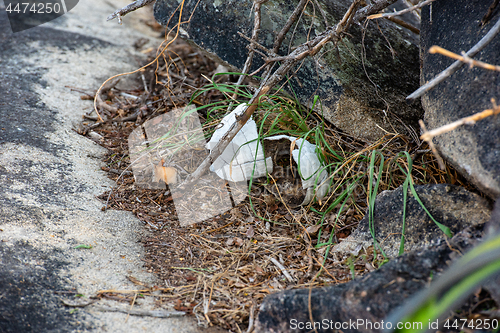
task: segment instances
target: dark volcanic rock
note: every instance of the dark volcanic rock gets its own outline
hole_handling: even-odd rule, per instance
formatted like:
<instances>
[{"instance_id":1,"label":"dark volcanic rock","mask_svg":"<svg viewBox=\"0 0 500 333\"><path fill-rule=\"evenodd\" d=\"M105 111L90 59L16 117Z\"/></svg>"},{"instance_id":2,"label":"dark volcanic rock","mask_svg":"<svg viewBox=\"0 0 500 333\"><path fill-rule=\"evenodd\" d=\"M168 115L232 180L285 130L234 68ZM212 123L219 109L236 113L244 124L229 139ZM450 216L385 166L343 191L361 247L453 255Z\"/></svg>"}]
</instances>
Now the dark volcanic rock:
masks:
<instances>
[{"instance_id":1,"label":"dark volcanic rock","mask_svg":"<svg viewBox=\"0 0 500 333\"><path fill-rule=\"evenodd\" d=\"M435 275L447 267L453 252L451 248L455 247L465 250L475 243L481 233L475 228L470 228L458 234L449 242L450 246L445 243L428 250L418 253L413 252L397 258L390 261L379 269L361 278L336 286L312 289L304 289L292 290L272 294L265 298L261 306L256 325L255 331L264 333L291 332L312 332L312 325L316 324L317 332L380 332L380 325L389 313L407 300L411 296L426 286L429 281L430 276Z\"/></svg>"},{"instance_id":2,"label":"dark volcanic rock","mask_svg":"<svg viewBox=\"0 0 500 333\"><path fill-rule=\"evenodd\" d=\"M421 40L423 64L421 82L429 80L453 63L454 61L441 55L427 53L428 48L435 44L457 53L469 50L487 33L500 17L498 8L491 20L482 27L480 23L492 1L474 0L460 0L451 2L439 0L432 3L432 12L428 9L422 11L422 21ZM473 125L464 126L433 139L442 155L446 159L465 176L487 194L493 198L500 196L500 122L498 117L485 119ZM445 81L423 96L422 101L425 111L425 121L429 130L492 107L491 98L500 99L500 73L478 68L470 68L465 65ZM474 59L498 65L500 64L500 39L497 35Z\"/></svg>"},{"instance_id":3,"label":"dark volcanic rock","mask_svg":"<svg viewBox=\"0 0 500 333\"><path fill-rule=\"evenodd\" d=\"M455 248L465 252L477 243L483 236L483 225L476 224L473 226L465 227L449 240L433 247L411 252L391 260L377 270L362 277L344 284L322 288L290 290L269 295L262 303L255 327L256 332L276 333L293 332L312 332L315 328L317 332L379 332L388 326L384 321L390 313L408 300L450 265L457 256ZM495 209L491 214L489 234L496 231L500 221L500 202L497 202ZM497 302L500 293L493 280L485 285ZM466 199L465 195L455 194L457 201ZM435 192L436 199L440 194Z\"/></svg>"},{"instance_id":4,"label":"dark volcanic rock","mask_svg":"<svg viewBox=\"0 0 500 333\"><path fill-rule=\"evenodd\" d=\"M414 126L423 113L420 106L409 106L404 98L418 87L419 68L417 40L413 34L385 20L368 22L367 28L363 31L360 25L353 25L336 49L330 44L315 59L308 59L296 69L298 74L289 81L288 92L294 91L303 104L310 105L315 94L321 96L324 116L339 128L355 136L375 140L385 133L378 126L390 132L408 133L408 126ZM233 70L240 72L248 55L247 41L239 36L238 32L251 36L253 21L252 0L203 0L185 2L182 21L188 21L195 7L194 13L189 22L181 26L185 31L184 37ZM325 1L319 0L320 9L310 1L299 23L290 30L278 54L287 55L293 47L300 44L324 31L326 24L333 25L339 21L352 1L348 0ZM271 0L262 5L262 26L259 42L272 50L275 37L281 29L299 1ZM178 14L172 16L179 4L177 0L157 0L155 6L155 19L164 25L178 21ZM262 65L261 55L255 57L250 73Z\"/></svg>"},{"instance_id":5,"label":"dark volcanic rock","mask_svg":"<svg viewBox=\"0 0 500 333\"><path fill-rule=\"evenodd\" d=\"M489 236L495 235L495 234L500 232L500 197L496 202L493 210L491 216L490 221L487 226L486 233ZM490 294L490 295L497 305L497 307L500 306L500 275L494 279L485 283L484 287Z\"/></svg>"},{"instance_id":6,"label":"dark volcanic rock","mask_svg":"<svg viewBox=\"0 0 500 333\"><path fill-rule=\"evenodd\" d=\"M436 221L450 228L453 234L470 226L482 225L488 221L491 207L485 199L460 187L446 184L426 185L414 186L421 201ZM392 257L398 256L402 230L403 202L403 189L401 187L393 191L385 191L377 196L374 211L374 219L375 235L387 256ZM438 244L446 237L436 224L429 217L408 189L406 211L405 252L432 246ZM356 254L362 249L373 245L373 239L369 230L368 213L360 222L356 231L333 248L333 252L341 256L352 253Z\"/></svg>"}]
</instances>

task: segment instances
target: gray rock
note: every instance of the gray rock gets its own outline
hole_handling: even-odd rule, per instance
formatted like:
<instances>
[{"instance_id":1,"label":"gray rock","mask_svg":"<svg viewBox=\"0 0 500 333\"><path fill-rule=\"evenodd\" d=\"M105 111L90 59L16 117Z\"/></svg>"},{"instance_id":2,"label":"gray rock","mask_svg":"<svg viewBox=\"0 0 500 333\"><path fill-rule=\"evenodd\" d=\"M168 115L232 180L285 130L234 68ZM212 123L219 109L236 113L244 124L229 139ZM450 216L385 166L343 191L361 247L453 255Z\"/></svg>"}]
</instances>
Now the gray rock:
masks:
<instances>
[{"instance_id":1,"label":"gray rock","mask_svg":"<svg viewBox=\"0 0 500 333\"><path fill-rule=\"evenodd\" d=\"M436 221L450 228L451 232L455 233L470 226L481 225L488 221L491 207L485 199L460 187L445 184L427 185L414 186L420 199ZM398 256L401 237L403 209L403 189L401 187L393 191L385 191L377 196L374 211L374 217L375 235L387 256L392 257ZM431 219L408 190L406 213L405 252L430 247L440 243L446 236ZM340 257L353 253L357 254L361 249L373 245L373 239L369 230L368 213L359 223L358 228L348 237L333 248L332 253L336 253Z\"/></svg>"},{"instance_id":2,"label":"gray rock","mask_svg":"<svg viewBox=\"0 0 500 333\"><path fill-rule=\"evenodd\" d=\"M421 82L427 82L451 64L453 60L440 55L426 53L431 45L438 45L456 53L469 50L487 33L500 17L499 10L484 27L480 23L490 4L490 1L474 0L459 0L452 3L445 1L436 1L432 3L432 18L429 9L422 10L422 21L421 40L423 64ZM443 157L472 182L493 199L500 196L500 121L497 117L483 120L471 126L467 125L433 139ZM470 68L465 65L445 81L423 96L422 101L425 111L425 121L429 130L439 127L491 107L490 98L500 99L500 77L499 73L479 68ZM500 64L500 39L498 36L477 55L474 59L494 64Z\"/></svg>"},{"instance_id":3,"label":"gray rock","mask_svg":"<svg viewBox=\"0 0 500 333\"><path fill-rule=\"evenodd\" d=\"M298 70L297 75L290 80L289 92L294 91L301 102L310 106L315 94L321 96L324 116L339 128L355 136L373 140L385 134L378 126L390 132L408 133L408 126L414 126L423 113L420 106L410 106L404 101L406 96L418 87L418 50L416 36L386 20L370 21L363 40L363 32L360 25L354 25L339 45L337 52L331 45L326 47L321 54L314 59L307 59ZM252 0L203 0L199 1L186 1L182 18L186 22L197 5L190 22L182 26L185 31L184 38L206 51L213 58L235 71L241 71L248 53L246 40L239 36L238 32L251 36L253 21ZM348 0L325 1L319 0L320 8L313 8L312 0L297 26L291 29L278 54L287 55L291 47L305 42L308 35L313 37L325 30L325 19L331 26L339 21L352 1ZM274 39L299 1L272 0L262 5L262 22L259 42L269 49L273 48ZM180 3L176 0L157 0L155 6L155 17L160 24L178 22L178 14L171 17ZM255 56L251 72L261 66L263 62L260 56ZM363 43L367 58L362 62ZM391 53L391 46L394 51L394 57ZM311 23L311 16L316 18Z\"/></svg>"}]
</instances>

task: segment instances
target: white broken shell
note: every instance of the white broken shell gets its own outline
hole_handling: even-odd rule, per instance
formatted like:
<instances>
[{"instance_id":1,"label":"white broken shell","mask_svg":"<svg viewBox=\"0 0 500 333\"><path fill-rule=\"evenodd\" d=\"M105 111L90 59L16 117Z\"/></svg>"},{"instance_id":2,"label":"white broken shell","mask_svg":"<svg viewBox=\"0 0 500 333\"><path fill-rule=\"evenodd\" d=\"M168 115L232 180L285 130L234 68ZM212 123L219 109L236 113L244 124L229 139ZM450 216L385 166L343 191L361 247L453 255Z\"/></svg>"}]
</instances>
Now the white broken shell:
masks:
<instances>
[{"instance_id":1,"label":"white broken shell","mask_svg":"<svg viewBox=\"0 0 500 333\"><path fill-rule=\"evenodd\" d=\"M301 205L308 205L315 197L319 200L323 199L327 194L330 188L330 183L328 179L328 173L316 154L316 146L306 140L284 135L278 135L276 136L268 137L264 140L278 140L287 139L295 143L294 149L292 151L292 157L296 164L300 174L302 183L302 188L306 191L306 195Z\"/></svg>"},{"instance_id":2,"label":"white broken shell","mask_svg":"<svg viewBox=\"0 0 500 333\"><path fill-rule=\"evenodd\" d=\"M272 172L272 158L265 158L262 145L258 139L257 128L254 119L249 119L220 156L216 160L209 169L217 174L221 178L230 181L238 182L266 176L268 172ZM236 115L241 115L248 108L247 104L240 104L237 108L223 118L219 126L206 146L211 151L230 128L232 124L236 122Z\"/></svg>"},{"instance_id":3,"label":"white broken shell","mask_svg":"<svg viewBox=\"0 0 500 333\"><path fill-rule=\"evenodd\" d=\"M273 171L273 163L271 157L265 158L264 151L261 143L258 139L257 127L252 117L238 133L221 155L209 169L223 179L237 182L265 176ZM302 187L307 193L301 205L307 205L315 198L322 200L329 191L330 185L328 178L328 173L316 154L316 146L306 140L284 135L278 135L265 138L265 140L278 140L287 139L295 143L292 155L301 176ZM220 128L215 131L211 139L207 144L208 149L212 150L236 120L236 115L241 115L247 108L247 104L241 104L233 111L222 119Z\"/></svg>"}]
</instances>

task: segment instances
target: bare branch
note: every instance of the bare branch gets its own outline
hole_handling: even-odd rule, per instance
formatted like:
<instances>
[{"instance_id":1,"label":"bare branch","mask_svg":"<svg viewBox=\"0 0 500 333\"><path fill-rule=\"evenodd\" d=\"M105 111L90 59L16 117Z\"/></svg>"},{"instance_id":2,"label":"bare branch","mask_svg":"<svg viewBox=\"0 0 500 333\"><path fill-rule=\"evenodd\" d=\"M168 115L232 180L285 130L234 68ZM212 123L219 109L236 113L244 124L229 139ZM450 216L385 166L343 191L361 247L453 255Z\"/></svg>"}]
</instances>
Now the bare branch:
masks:
<instances>
[{"instance_id":1,"label":"bare branch","mask_svg":"<svg viewBox=\"0 0 500 333\"><path fill-rule=\"evenodd\" d=\"M295 21L296 21L300 14L304 9L309 0L301 0L291 15L288 19L285 25L282 29L278 34L276 39L274 43L273 50L274 53L278 53L282 43L286 35Z\"/></svg>"},{"instance_id":2,"label":"bare branch","mask_svg":"<svg viewBox=\"0 0 500 333\"><path fill-rule=\"evenodd\" d=\"M278 267L288 280L289 282L293 283L294 281L294 280L286 269L279 261L272 257L269 257L270 261Z\"/></svg>"},{"instance_id":3,"label":"bare branch","mask_svg":"<svg viewBox=\"0 0 500 333\"><path fill-rule=\"evenodd\" d=\"M446 125L440 127L430 131L425 132L421 135L421 139L427 141L432 140L433 137L449 132L461 126L466 125L472 125L479 121L483 119L491 116L500 114L500 106L496 106L496 101L492 99L493 109L487 109L483 111L467 117L462 118L456 121Z\"/></svg>"},{"instance_id":4,"label":"bare branch","mask_svg":"<svg viewBox=\"0 0 500 333\"><path fill-rule=\"evenodd\" d=\"M130 315L141 316L147 316L159 318L166 318L177 317L186 315L186 312L177 311L155 310L151 310L129 309L125 309L114 307L107 307L99 306L94 308L94 309L105 312L120 312L125 313Z\"/></svg>"},{"instance_id":5,"label":"bare branch","mask_svg":"<svg viewBox=\"0 0 500 333\"><path fill-rule=\"evenodd\" d=\"M426 0L418 4L409 8L399 11L390 13L386 13L382 14L383 13L375 14L371 15L367 17L367 19L386 18L390 18L396 16L402 15L409 12L413 11L426 5L436 0Z\"/></svg>"},{"instance_id":6,"label":"bare branch","mask_svg":"<svg viewBox=\"0 0 500 333\"><path fill-rule=\"evenodd\" d=\"M385 18L393 22L398 25L407 29L418 35L420 34L420 30L419 29L404 21L400 19L392 17L388 17L390 18Z\"/></svg>"},{"instance_id":7,"label":"bare branch","mask_svg":"<svg viewBox=\"0 0 500 333\"><path fill-rule=\"evenodd\" d=\"M273 56L277 56L277 54L260 44L256 41L246 36L240 32L237 32L241 37L245 39L258 48L262 50L268 54Z\"/></svg>"},{"instance_id":8,"label":"bare branch","mask_svg":"<svg viewBox=\"0 0 500 333\"><path fill-rule=\"evenodd\" d=\"M377 13L396 2L398 0L379 0L377 1L373 1L372 4L365 7L359 10L355 16L354 19L355 22L358 22L362 20L370 15Z\"/></svg>"},{"instance_id":9,"label":"bare branch","mask_svg":"<svg viewBox=\"0 0 500 333\"><path fill-rule=\"evenodd\" d=\"M314 0L315 4L318 8L322 16L324 21L325 27L328 27L330 25L328 21L326 12L325 11L319 3L318 0Z\"/></svg>"},{"instance_id":10,"label":"bare branch","mask_svg":"<svg viewBox=\"0 0 500 333\"><path fill-rule=\"evenodd\" d=\"M156 0L137 0L119 10L116 11L112 14L107 17L107 21L111 20L115 18L118 18L118 23L121 24L122 22L120 17L124 16L129 13L145 6L155 1Z\"/></svg>"},{"instance_id":11,"label":"bare branch","mask_svg":"<svg viewBox=\"0 0 500 333\"><path fill-rule=\"evenodd\" d=\"M250 333L253 332L254 326L255 309L255 305L253 303L250 308L250 312L249 319L248 328L246 332L246 333Z\"/></svg>"},{"instance_id":12,"label":"bare branch","mask_svg":"<svg viewBox=\"0 0 500 333\"><path fill-rule=\"evenodd\" d=\"M464 63L457 60L450 66L439 74L433 79L426 84L422 86L405 99L415 99L422 96L425 93L430 90L450 76L460 68ZM466 53L467 57L471 58L479 52L487 45L491 42L500 31L500 18L497 22L483 38L472 48Z\"/></svg>"},{"instance_id":13,"label":"bare branch","mask_svg":"<svg viewBox=\"0 0 500 333\"><path fill-rule=\"evenodd\" d=\"M445 170L445 166L443 160L439 155L432 141L433 138L437 136L451 131L461 126L466 125L472 125L481 120L491 116L500 114L500 106L497 105L495 99L492 98L491 101L493 108L491 109L487 109L481 112L479 112L471 116L465 117L449 124L442 126L430 131L427 131L425 125L422 120L418 121L424 133L422 134L420 138L428 143L433 153L437 159L439 165L442 170Z\"/></svg>"},{"instance_id":14,"label":"bare branch","mask_svg":"<svg viewBox=\"0 0 500 333\"><path fill-rule=\"evenodd\" d=\"M463 52L462 51L463 56L461 56L445 49L438 46L433 46L429 49L429 53L433 54L438 53L454 59L458 60L467 64L469 64L470 69L471 68L475 66L477 67L481 67L485 69L496 71L500 71L500 66L497 66L493 65L480 61L475 60L469 57Z\"/></svg>"},{"instance_id":15,"label":"bare branch","mask_svg":"<svg viewBox=\"0 0 500 333\"><path fill-rule=\"evenodd\" d=\"M255 52L255 47L253 43L257 43L261 24L261 4L268 0L259 0L261 1L255 0L254 3L254 26L250 43L249 48L249 53L245 62L244 67L242 73L238 79L235 90L233 94L233 99L237 97L238 88L242 83L251 66L252 62Z\"/></svg>"}]
</instances>

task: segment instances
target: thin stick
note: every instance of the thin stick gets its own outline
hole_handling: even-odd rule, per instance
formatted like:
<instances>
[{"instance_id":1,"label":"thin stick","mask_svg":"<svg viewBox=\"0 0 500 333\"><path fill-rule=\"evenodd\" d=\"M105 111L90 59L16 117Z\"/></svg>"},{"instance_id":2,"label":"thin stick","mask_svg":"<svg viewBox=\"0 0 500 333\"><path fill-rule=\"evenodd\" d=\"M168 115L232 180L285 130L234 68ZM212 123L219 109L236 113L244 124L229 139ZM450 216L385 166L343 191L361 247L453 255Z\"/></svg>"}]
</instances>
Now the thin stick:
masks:
<instances>
[{"instance_id":1,"label":"thin stick","mask_svg":"<svg viewBox=\"0 0 500 333\"><path fill-rule=\"evenodd\" d=\"M420 30L417 28L406 22L402 20L397 18L389 17L387 19L393 22L398 25L403 27L409 30L418 35L420 34Z\"/></svg>"},{"instance_id":2,"label":"thin stick","mask_svg":"<svg viewBox=\"0 0 500 333\"><path fill-rule=\"evenodd\" d=\"M241 33L242 32L237 32L240 36L248 41L254 45L258 48L267 53L268 55L277 56L273 51L268 49L262 45Z\"/></svg>"},{"instance_id":3,"label":"thin stick","mask_svg":"<svg viewBox=\"0 0 500 333\"><path fill-rule=\"evenodd\" d=\"M127 316L125 320L125 324L127 322L134 305L138 294L136 294L138 293L134 294L134 297L131 303L131 305L127 313Z\"/></svg>"},{"instance_id":4,"label":"thin stick","mask_svg":"<svg viewBox=\"0 0 500 333\"><path fill-rule=\"evenodd\" d=\"M325 26L326 27L330 26L329 25L329 24L325 10L322 7L319 3L318 0L314 0L315 5L317 6L321 14L322 14Z\"/></svg>"},{"instance_id":5,"label":"thin stick","mask_svg":"<svg viewBox=\"0 0 500 333\"><path fill-rule=\"evenodd\" d=\"M278 261L274 258L273 257L269 257L269 258L282 272L285 276L289 282L294 283L294 281L290 274L289 273L283 265Z\"/></svg>"},{"instance_id":6,"label":"thin stick","mask_svg":"<svg viewBox=\"0 0 500 333\"><path fill-rule=\"evenodd\" d=\"M377 13L396 2L398 0L381 0L377 1L372 1L372 4L364 7L357 12L354 18L354 22L359 22L368 16Z\"/></svg>"},{"instance_id":7,"label":"thin stick","mask_svg":"<svg viewBox=\"0 0 500 333\"><path fill-rule=\"evenodd\" d=\"M309 0L301 0L292 13L288 19L285 25L282 29L278 34L273 46L273 51L274 53L278 53L282 43L286 35L295 21L296 21L300 14L304 9Z\"/></svg>"},{"instance_id":8,"label":"thin stick","mask_svg":"<svg viewBox=\"0 0 500 333\"><path fill-rule=\"evenodd\" d=\"M255 0L254 3L254 27L252 33L251 41L249 47L249 53L245 62L243 70L240 76L237 81L235 90L232 96L232 99L236 99L239 88L242 83L252 64L252 62L255 52L255 47L253 42L257 43L261 24L261 8L262 0L259 1Z\"/></svg>"},{"instance_id":9,"label":"thin stick","mask_svg":"<svg viewBox=\"0 0 500 333\"><path fill-rule=\"evenodd\" d=\"M136 309L130 310L112 307L107 307L99 306L94 308L99 311L108 312L120 312L132 315L139 316L148 316L160 318L166 318L183 316L187 313L178 311L152 310L142 310Z\"/></svg>"},{"instance_id":10,"label":"thin stick","mask_svg":"<svg viewBox=\"0 0 500 333\"><path fill-rule=\"evenodd\" d=\"M464 53L463 52L463 56L461 56L438 46L433 46L429 49L429 53L433 54L438 53L444 55L453 59L458 60L464 63L469 64L470 68L475 67L473 66L480 67L490 70L496 71L500 71L500 66L497 66L486 63L481 61L475 60L469 57Z\"/></svg>"},{"instance_id":11,"label":"thin stick","mask_svg":"<svg viewBox=\"0 0 500 333\"><path fill-rule=\"evenodd\" d=\"M253 331L254 325L254 320L255 306L256 305L252 304L250 310L248 329L247 329L246 333L251 333Z\"/></svg>"},{"instance_id":12,"label":"thin stick","mask_svg":"<svg viewBox=\"0 0 500 333\"><path fill-rule=\"evenodd\" d=\"M100 94L107 82L113 79L121 76L133 74L139 72L148 67L152 64L158 61L158 60L163 53L177 38L179 34L182 21L181 19L182 17L184 5L184 0L179 4L179 19L177 24L170 31L167 36L170 35L170 32L177 27L175 35L173 39L167 42L166 46L162 48L161 52L159 52L154 60L138 69L130 72L118 74L111 77L106 80L99 88L96 93L96 97L94 100L94 109L97 115L100 122L104 121L100 115L97 108L98 99L100 99ZM163 45L165 41L160 45L160 49ZM137 1L129 5L130 6L136 3ZM137 8L130 10L132 11L137 9Z\"/></svg>"},{"instance_id":13,"label":"thin stick","mask_svg":"<svg viewBox=\"0 0 500 333\"><path fill-rule=\"evenodd\" d=\"M154 2L156 0L138 0L133 2L119 10L116 11L112 14L107 17L107 21L111 20L115 18L118 18L118 23L121 24L122 22L121 17L124 16L129 13L147 5L150 3Z\"/></svg>"},{"instance_id":14,"label":"thin stick","mask_svg":"<svg viewBox=\"0 0 500 333\"><path fill-rule=\"evenodd\" d=\"M466 125L472 125L481 120L491 116L500 114L500 106L497 106L495 99L492 99L493 109L487 109L481 112L476 113L470 116L462 118L456 121L437 128L433 130L424 132L420 138L428 142L434 137L451 131L461 126Z\"/></svg>"},{"instance_id":15,"label":"thin stick","mask_svg":"<svg viewBox=\"0 0 500 333\"><path fill-rule=\"evenodd\" d=\"M427 142L433 153L437 159L439 165L442 170L445 170L445 165L442 159L438 153L432 141L434 137L451 131L461 126L466 125L470 125L474 124L478 121L491 116L500 114L500 106L497 106L496 102L494 98L492 98L491 101L493 108L482 111L471 116L465 117L449 124L440 127L430 131L427 131L424 122L421 120L418 121L424 133L419 137L423 140Z\"/></svg>"},{"instance_id":16,"label":"thin stick","mask_svg":"<svg viewBox=\"0 0 500 333\"><path fill-rule=\"evenodd\" d=\"M371 15L367 17L367 19L386 18L390 18L396 16L402 15L404 14L420 8L436 0L426 0L418 4L409 8L400 11L389 13L380 13Z\"/></svg>"},{"instance_id":17,"label":"thin stick","mask_svg":"<svg viewBox=\"0 0 500 333\"><path fill-rule=\"evenodd\" d=\"M419 98L425 93L430 90L450 76L461 67L465 63L457 60L453 64L436 76L436 77L426 84L422 86L406 98L407 100ZM466 57L472 58L494 39L496 35L500 32L500 18L497 22L483 38L472 48L466 53Z\"/></svg>"}]
</instances>

